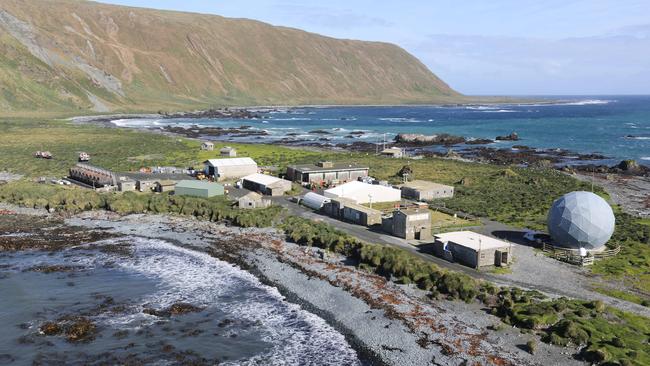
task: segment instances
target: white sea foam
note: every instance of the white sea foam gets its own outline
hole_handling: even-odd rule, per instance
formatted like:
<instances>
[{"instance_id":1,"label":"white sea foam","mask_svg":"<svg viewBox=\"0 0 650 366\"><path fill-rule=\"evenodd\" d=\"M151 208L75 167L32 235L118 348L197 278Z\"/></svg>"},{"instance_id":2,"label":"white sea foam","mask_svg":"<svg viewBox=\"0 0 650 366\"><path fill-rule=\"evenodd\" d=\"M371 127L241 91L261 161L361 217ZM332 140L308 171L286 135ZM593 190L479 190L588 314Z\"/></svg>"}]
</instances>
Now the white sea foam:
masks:
<instances>
[{"instance_id":1,"label":"white sea foam","mask_svg":"<svg viewBox=\"0 0 650 366\"><path fill-rule=\"evenodd\" d=\"M111 123L119 127L136 127L140 128L161 125L165 124L159 119L119 119L117 120L112 120Z\"/></svg>"},{"instance_id":2,"label":"white sea foam","mask_svg":"<svg viewBox=\"0 0 650 366\"><path fill-rule=\"evenodd\" d=\"M472 110L489 110L498 109L493 106L485 106L482 105L478 106L466 106L465 109Z\"/></svg>"},{"instance_id":3,"label":"white sea foam","mask_svg":"<svg viewBox=\"0 0 650 366\"><path fill-rule=\"evenodd\" d=\"M595 105L608 104L615 101L608 100L590 99L586 100L584 100L572 102L561 103L559 104L568 105L578 105L576 106L585 105Z\"/></svg>"},{"instance_id":4,"label":"white sea foam","mask_svg":"<svg viewBox=\"0 0 650 366\"><path fill-rule=\"evenodd\" d=\"M379 118L379 120L391 122L413 123L421 123L426 121L419 120L415 118L410 118L396 117L394 118Z\"/></svg>"},{"instance_id":5,"label":"white sea foam","mask_svg":"<svg viewBox=\"0 0 650 366\"><path fill-rule=\"evenodd\" d=\"M641 157L640 160L649 161L650 161L650 157Z\"/></svg>"},{"instance_id":6,"label":"white sea foam","mask_svg":"<svg viewBox=\"0 0 650 366\"><path fill-rule=\"evenodd\" d=\"M153 278L159 283L154 294L148 296L142 301L159 308L166 307L178 301L187 301L197 305L208 306L218 304L219 309L238 319L260 324L260 335L264 341L273 344L267 353L255 356L251 359L237 361L228 365L255 365L266 362L287 365L303 365L317 360L321 365L358 364L356 353L347 343L342 335L329 326L323 319L303 310L297 305L286 302L277 289L264 285L253 275L230 264L216 259L206 254L177 246L161 240L138 238L131 238L130 243L134 244L135 254L133 260L123 259L114 263L119 268ZM142 319L143 315L134 314L123 318L117 317L112 320L113 324L126 324L135 319ZM240 301L222 301L223 297L243 293L246 297Z\"/></svg>"},{"instance_id":7,"label":"white sea foam","mask_svg":"<svg viewBox=\"0 0 650 366\"><path fill-rule=\"evenodd\" d=\"M518 112L514 110L503 109L500 109L496 110L483 110L482 113L509 113Z\"/></svg>"},{"instance_id":8,"label":"white sea foam","mask_svg":"<svg viewBox=\"0 0 650 366\"><path fill-rule=\"evenodd\" d=\"M299 121L312 120L312 118L306 117L293 117L289 118L272 118L272 120L277 121Z\"/></svg>"}]
</instances>

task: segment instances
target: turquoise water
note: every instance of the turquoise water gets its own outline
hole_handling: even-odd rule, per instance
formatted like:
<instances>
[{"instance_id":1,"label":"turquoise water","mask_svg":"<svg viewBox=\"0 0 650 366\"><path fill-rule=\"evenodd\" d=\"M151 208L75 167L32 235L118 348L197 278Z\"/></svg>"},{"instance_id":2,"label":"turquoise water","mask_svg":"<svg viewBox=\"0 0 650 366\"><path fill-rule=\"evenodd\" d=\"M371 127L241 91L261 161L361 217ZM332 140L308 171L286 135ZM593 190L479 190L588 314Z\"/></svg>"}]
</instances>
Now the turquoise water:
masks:
<instances>
[{"instance_id":1,"label":"turquoise water","mask_svg":"<svg viewBox=\"0 0 650 366\"><path fill-rule=\"evenodd\" d=\"M234 141L259 142L287 138L303 141L337 144L363 141L375 143L385 138L390 140L398 133L420 133L424 134L447 133L473 138L490 138L516 131L522 139L516 143L536 148L560 148L582 153L599 153L618 160L631 158L650 165L650 96L620 96L578 97L548 97L549 103L537 103L521 105L429 106L381 107L341 107L285 109L263 114L261 119L253 120L206 119L136 120L119 120L113 122L120 126L152 128L163 125L237 127L245 124L255 129L268 131L269 135L261 139L254 136L225 138ZM508 147L512 143L499 142L489 145L495 147ZM363 135L350 136L352 131L364 131ZM317 130L326 130L330 134L312 133Z\"/></svg>"}]
</instances>

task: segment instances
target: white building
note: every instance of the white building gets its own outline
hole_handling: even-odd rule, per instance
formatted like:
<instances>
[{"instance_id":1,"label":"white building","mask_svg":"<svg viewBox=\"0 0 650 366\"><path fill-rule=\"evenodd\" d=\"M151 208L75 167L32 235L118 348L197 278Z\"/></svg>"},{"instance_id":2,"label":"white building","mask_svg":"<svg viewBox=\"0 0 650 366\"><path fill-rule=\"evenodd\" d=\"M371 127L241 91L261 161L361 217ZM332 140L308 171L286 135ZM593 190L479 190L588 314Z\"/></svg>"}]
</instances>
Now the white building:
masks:
<instances>
[{"instance_id":1,"label":"white building","mask_svg":"<svg viewBox=\"0 0 650 366\"><path fill-rule=\"evenodd\" d=\"M236 149L232 147L227 146L220 149L220 155L223 157L236 157L237 155Z\"/></svg>"},{"instance_id":2,"label":"white building","mask_svg":"<svg viewBox=\"0 0 650 366\"><path fill-rule=\"evenodd\" d=\"M242 187L254 192L259 192L265 195L276 196L281 196L292 189L292 182L290 181L264 174L257 173L242 177Z\"/></svg>"},{"instance_id":3,"label":"white building","mask_svg":"<svg viewBox=\"0 0 650 366\"><path fill-rule=\"evenodd\" d=\"M502 266L506 265L512 261L511 244L507 242L491 237L470 231L460 231L458 232L450 232L435 235L434 250L434 254L447 259L462 263L473 268L478 268L488 266Z\"/></svg>"},{"instance_id":4,"label":"white building","mask_svg":"<svg viewBox=\"0 0 650 366\"><path fill-rule=\"evenodd\" d=\"M398 147L390 147L392 148L387 148L381 151L379 155L395 158L402 158L406 155L405 154L403 149Z\"/></svg>"},{"instance_id":5,"label":"white building","mask_svg":"<svg viewBox=\"0 0 650 366\"><path fill-rule=\"evenodd\" d=\"M352 181L324 191L324 196L330 198L343 198L351 200L358 204L390 202L397 202L401 201L401 191L393 188L380 185L369 184L357 181Z\"/></svg>"},{"instance_id":6,"label":"white building","mask_svg":"<svg viewBox=\"0 0 650 366\"><path fill-rule=\"evenodd\" d=\"M207 141L203 142L202 141L201 148L202 150L211 151L215 150L214 149L214 143Z\"/></svg>"},{"instance_id":7,"label":"white building","mask_svg":"<svg viewBox=\"0 0 650 366\"><path fill-rule=\"evenodd\" d=\"M428 201L441 198L450 198L454 196L454 187L433 182L420 180L416 180L414 181L408 182L401 186L402 193L404 197L423 201Z\"/></svg>"},{"instance_id":8,"label":"white building","mask_svg":"<svg viewBox=\"0 0 650 366\"><path fill-rule=\"evenodd\" d=\"M217 181L232 180L238 179L258 172L258 167L256 162L252 159L248 157L243 158L210 159L204 162L205 168L205 174L209 176L214 176Z\"/></svg>"},{"instance_id":9,"label":"white building","mask_svg":"<svg viewBox=\"0 0 650 366\"><path fill-rule=\"evenodd\" d=\"M308 207L314 210L319 210L323 208L325 204L330 203L331 199L319 194L312 192L308 192L303 198L301 202L304 206Z\"/></svg>"}]
</instances>

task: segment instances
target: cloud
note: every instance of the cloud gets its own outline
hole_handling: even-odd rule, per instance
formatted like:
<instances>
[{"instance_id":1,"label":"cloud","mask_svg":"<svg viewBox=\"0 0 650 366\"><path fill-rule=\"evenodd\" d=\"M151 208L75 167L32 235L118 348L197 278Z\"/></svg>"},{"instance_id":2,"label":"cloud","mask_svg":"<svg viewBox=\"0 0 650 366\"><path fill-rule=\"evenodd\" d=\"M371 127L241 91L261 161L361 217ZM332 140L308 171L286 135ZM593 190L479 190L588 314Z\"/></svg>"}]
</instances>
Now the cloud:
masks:
<instances>
[{"instance_id":1,"label":"cloud","mask_svg":"<svg viewBox=\"0 0 650 366\"><path fill-rule=\"evenodd\" d=\"M593 94L650 93L650 37L638 37L639 31L646 29L642 27L638 29L628 29L626 33L610 34L602 36L553 40L533 38L442 35L430 35L421 42L407 45L408 49L415 53L435 72L454 87L463 92L473 94Z\"/></svg>"}]
</instances>

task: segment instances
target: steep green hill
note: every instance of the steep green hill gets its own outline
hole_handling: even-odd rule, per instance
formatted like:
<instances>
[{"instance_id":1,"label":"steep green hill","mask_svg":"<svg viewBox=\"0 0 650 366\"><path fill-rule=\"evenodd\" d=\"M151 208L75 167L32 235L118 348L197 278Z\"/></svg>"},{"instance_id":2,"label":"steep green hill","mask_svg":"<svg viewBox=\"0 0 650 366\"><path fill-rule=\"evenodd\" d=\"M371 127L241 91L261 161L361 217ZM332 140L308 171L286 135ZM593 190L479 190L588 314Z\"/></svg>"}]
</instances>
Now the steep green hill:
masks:
<instances>
[{"instance_id":1,"label":"steep green hill","mask_svg":"<svg viewBox=\"0 0 650 366\"><path fill-rule=\"evenodd\" d=\"M222 105L318 104L380 104L454 102L463 98L437 77L412 55L393 44L334 39L294 29L273 26L253 20L224 18L219 16L134 8L71 0L0 0L0 110L5 112L46 111L173 110Z\"/></svg>"}]
</instances>

